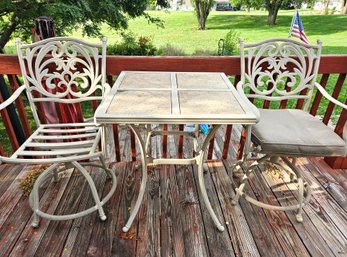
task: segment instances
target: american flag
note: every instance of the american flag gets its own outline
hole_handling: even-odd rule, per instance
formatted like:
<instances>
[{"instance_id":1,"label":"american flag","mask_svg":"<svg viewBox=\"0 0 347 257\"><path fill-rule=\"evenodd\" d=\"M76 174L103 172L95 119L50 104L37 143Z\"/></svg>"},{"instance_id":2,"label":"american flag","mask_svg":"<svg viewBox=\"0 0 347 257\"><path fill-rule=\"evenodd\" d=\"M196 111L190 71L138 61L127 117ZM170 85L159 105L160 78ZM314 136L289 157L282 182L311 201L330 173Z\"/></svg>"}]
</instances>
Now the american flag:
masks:
<instances>
[{"instance_id":1,"label":"american flag","mask_svg":"<svg viewBox=\"0 0 347 257\"><path fill-rule=\"evenodd\" d=\"M289 35L296 37L303 41L304 43L309 44L309 42L304 31L304 30L301 19L300 18L298 11L296 9L296 12L294 14L291 26Z\"/></svg>"}]
</instances>

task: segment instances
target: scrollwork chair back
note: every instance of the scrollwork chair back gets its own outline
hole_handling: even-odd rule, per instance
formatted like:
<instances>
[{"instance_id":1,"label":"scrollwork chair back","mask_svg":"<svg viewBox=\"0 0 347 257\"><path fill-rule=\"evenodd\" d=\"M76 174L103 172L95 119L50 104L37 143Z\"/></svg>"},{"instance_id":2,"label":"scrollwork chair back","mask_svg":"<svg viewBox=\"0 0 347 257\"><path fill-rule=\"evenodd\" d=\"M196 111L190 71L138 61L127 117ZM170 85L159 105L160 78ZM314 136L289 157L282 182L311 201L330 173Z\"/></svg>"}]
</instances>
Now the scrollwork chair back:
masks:
<instances>
[{"instance_id":1,"label":"scrollwork chair back","mask_svg":"<svg viewBox=\"0 0 347 257\"><path fill-rule=\"evenodd\" d=\"M286 99L304 99L305 103L302 109L307 110L313 91L319 66L321 47L321 43L319 40L317 45L308 45L289 39L271 39L257 43L249 44L245 44L241 38L240 41L241 69L241 79L245 91L248 87L247 97L252 98L259 98L272 101L280 101Z\"/></svg>"},{"instance_id":2,"label":"scrollwork chair back","mask_svg":"<svg viewBox=\"0 0 347 257\"><path fill-rule=\"evenodd\" d=\"M21 44L20 38L17 41L17 49L24 82L27 88L27 92L36 122L40 123L34 102L46 101L66 103L73 103L94 100L102 100L104 94L109 91L109 87L106 83L106 39L102 39L102 44L92 44L76 39L64 37L57 37L44 40L31 44Z\"/></svg>"}]
</instances>

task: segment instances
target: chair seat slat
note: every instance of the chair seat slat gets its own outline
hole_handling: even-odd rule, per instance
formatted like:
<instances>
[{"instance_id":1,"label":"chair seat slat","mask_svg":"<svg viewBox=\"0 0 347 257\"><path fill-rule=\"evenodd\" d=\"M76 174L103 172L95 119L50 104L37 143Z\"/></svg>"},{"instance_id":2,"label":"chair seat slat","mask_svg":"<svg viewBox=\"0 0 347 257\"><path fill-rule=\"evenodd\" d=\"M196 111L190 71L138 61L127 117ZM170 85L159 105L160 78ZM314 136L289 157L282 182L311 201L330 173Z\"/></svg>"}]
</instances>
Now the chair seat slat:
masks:
<instances>
[{"instance_id":1,"label":"chair seat slat","mask_svg":"<svg viewBox=\"0 0 347 257\"><path fill-rule=\"evenodd\" d=\"M26 144L26 147L32 147L44 149L57 149L69 147L77 147L86 146L84 147L91 146L94 142L94 140L86 140L88 141L83 141L73 142L73 145L71 142L47 143L35 142Z\"/></svg>"},{"instance_id":2,"label":"chair seat slat","mask_svg":"<svg viewBox=\"0 0 347 257\"><path fill-rule=\"evenodd\" d=\"M90 152L90 149L88 148L79 148L75 149L68 149L60 150L62 149L50 151L28 151L26 150L17 152L17 155L20 156L58 156L63 155L80 154L88 152Z\"/></svg>"},{"instance_id":3,"label":"chair seat slat","mask_svg":"<svg viewBox=\"0 0 347 257\"><path fill-rule=\"evenodd\" d=\"M52 140L69 139L87 138L97 137L95 136L99 133L87 133L89 134L72 135L58 135L52 136L42 135L38 135L34 137L33 136L33 140Z\"/></svg>"}]
</instances>

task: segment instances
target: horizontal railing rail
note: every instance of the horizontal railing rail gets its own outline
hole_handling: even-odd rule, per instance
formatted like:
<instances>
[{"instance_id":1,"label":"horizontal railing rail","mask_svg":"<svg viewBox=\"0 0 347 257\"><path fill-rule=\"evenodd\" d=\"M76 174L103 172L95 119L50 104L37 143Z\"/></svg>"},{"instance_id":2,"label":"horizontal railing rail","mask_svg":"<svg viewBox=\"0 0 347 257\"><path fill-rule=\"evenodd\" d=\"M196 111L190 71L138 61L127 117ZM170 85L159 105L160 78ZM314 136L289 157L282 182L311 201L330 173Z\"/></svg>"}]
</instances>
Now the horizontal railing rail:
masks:
<instances>
[{"instance_id":1,"label":"horizontal railing rail","mask_svg":"<svg viewBox=\"0 0 347 257\"><path fill-rule=\"evenodd\" d=\"M157 71L208 72L223 72L230 77L235 86L240 78L240 56L221 57L217 56L203 57L159 57L125 56L107 56L107 70L108 82L111 86L122 70ZM330 85L330 93L335 97L346 103L347 87L346 83L347 65L347 55L322 55L320 63L319 74L321 75L319 81L323 87ZM332 117L333 112L335 109L335 132L341 136L343 132L343 127L347 119L347 111L337 111L337 118L335 106L332 103L322 110L321 106L323 99L321 93L316 93L309 112L313 115L319 114L322 118L322 122L328 124ZM17 55L0 55L0 74L5 75L9 84L9 89L13 92L18 86L18 82L15 76L21 74ZM16 150L20 145L6 109L1 112L2 119L13 150ZM17 109L25 136L29 136L31 132L23 101L20 99L15 104ZM222 158L227 158L229 146L231 140L232 126L228 125L225 131ZM347 168L347 157L341 158L326 158L327 163L334 168ZM117 161L121 161L119 131L118 125L113 126L116 156ZM137 156L135 142L135 137L131 133L131 149L132 159L135 160ZM178 151L177 156L182 157L184 137L180 137L178 141ZM162 143L162 151L163 156L167 156L167 137L164 137ZM208 155L208 158L212 158L215 139L211 139ZM243 148L242 133L238 155L241 156ZM270 108L271 104L265 100L262 104L262 108ZM287 101L282 101L278 108L286 108L288 104ZM298 101L295 105L295 108L301 108L302 102ZM0 153L4 155L4 149L0 144ZM4 100L0 94L0 103ZM179 129L183 130L183 125L179 125ZM97 106L93 102L93 109ZM168 129L166 125L164 123L164 129Z\"/></svg>"}]
</instances>

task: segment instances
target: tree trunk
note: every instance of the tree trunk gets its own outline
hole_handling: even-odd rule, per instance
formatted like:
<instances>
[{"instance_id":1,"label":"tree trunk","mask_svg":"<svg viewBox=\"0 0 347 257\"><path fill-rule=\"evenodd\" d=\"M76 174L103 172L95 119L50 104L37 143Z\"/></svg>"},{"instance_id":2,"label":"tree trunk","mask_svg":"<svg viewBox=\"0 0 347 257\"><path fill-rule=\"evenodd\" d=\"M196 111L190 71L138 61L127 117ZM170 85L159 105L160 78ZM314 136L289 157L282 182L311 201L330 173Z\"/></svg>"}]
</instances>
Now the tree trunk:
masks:
<instances>
[{"instance_id":1,"label":"tree trunk","mask_svg":"<svg viewBox=\"0 0 347 257\"><path fill-rule=\"evenodd\" d=\"M11 19L11 20L8 25L3 32L0 37L0 47L3 48L5 48L4 47L10 39L12 34L15 30L17 27L16 17L14 14Z\"/></svg>"},{"instance_id":2,"label":"tree trunk","mask_svg":"<svg viewBox=\"0 0 347 257\"><path fill-rule=\"evenodd\" d=\"M206 28L206 21L210 11L212 4L212 0L203 1L201 0L195 0L194 3L196 13L198 21L198 29L201 30L205 30Z\"/></svg>"},{"instance_id":3,"label":"tree trunk","mask_svg":"<svg viewBox=\"0 0 347 257\"><path fill-rule=\"evenodd\" d=\"M341 14L347 14L347 1L345 1L345 3L342 9L341 10Z\"/></svg>"},{"instance_id":4,"label":"tree trunk","mask_svg":"<svg viewBox=\"0 0 347 257\"><path fill-rule=\"evenodd\" d=\"M276 24L276 20L277 18L278 12L282 3L282 1L274 1L270 2L268 1L266 5L266 7L268 11L268 25L274 25Z\"/></svg>"},{"instance_id":5,"label":"tree trunk","mask_svg":"<svg viewBox=\"0 0 347 257\"><path fill-rule=\"evenodd\" d=\"M205 19L201 17L200 18L199 20L198 18L198 29L201 30L205 30L206 28L206 19Z\"/></svg>"}]
</instances>

